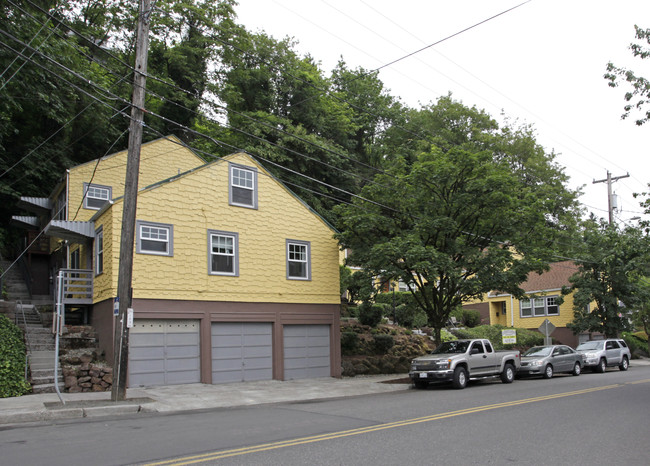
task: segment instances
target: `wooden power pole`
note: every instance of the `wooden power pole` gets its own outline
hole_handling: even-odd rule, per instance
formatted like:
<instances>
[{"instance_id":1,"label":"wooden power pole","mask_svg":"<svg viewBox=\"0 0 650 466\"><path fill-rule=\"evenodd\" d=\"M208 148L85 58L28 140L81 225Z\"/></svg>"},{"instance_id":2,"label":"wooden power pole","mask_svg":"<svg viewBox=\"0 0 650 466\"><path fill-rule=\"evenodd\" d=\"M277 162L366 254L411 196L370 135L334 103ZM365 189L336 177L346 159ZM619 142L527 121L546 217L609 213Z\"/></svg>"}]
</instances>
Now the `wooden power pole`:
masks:
<instances>
[{"instance_id":1,"label":"wooden power pole","mask_svg":"<svg viewBox=\"0 0 650 466\"><path fill-rule=\"evenodd\" d=\"M111 401L121 401L126 399L126 385L128 361L128 343L129 335L127 325L127 309L131 307L133 254L140 156L142 138L148 51L148 42L149 24L151 13L151 0L140 0L137 32L135 66L130 128L125 184L120 249L118 286L118 298L119 302L118 311L114 324L114 368Z\"/></svg>"},{"instance_id":2,"label":"wooden power pole","mask_svg":"<svg viewBox=\"0 0 650 466\"><path fill-rule=\"evenodd\" d=\"M607 174L607 178L602 180L593 180L593 184L597 183L606 182L608 190L608 202L609 224L612 225L613 223L613 211L614 207L612 189L612 183L620 179L630 177L629 173L625 175L616 177L612 177L608 169Z\"/></svg>"}]
</instances>

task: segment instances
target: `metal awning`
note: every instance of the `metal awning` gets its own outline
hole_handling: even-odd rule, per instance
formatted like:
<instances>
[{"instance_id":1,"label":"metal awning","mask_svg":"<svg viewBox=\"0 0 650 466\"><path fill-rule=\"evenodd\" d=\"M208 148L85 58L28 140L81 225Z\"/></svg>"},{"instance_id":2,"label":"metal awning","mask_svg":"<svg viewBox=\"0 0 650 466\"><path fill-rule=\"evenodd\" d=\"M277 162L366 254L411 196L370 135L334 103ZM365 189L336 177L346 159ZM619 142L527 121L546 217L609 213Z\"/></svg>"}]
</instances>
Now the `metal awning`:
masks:
<instances>
[{"instance_id":1,"label":"metal awning","mask_svg":"<svg viewBox=\"0 0 650 466\"><path fill-rule=\"evenodd\" d=\"M84 241L95 237L95 231L94 222L71 221L57 220L52 220L44 229L46 235L73 241Z\"/></svg>"},{"instance_id":2,"label":"metal awning","mask_svg":"<svg viewBox=\"0 0 650 466\"><path fill-rule=\"evenodd\" d=\"M32 216L12 216L11 221L14 224L23 228L30 229L39 229L39 221L38 217Z\"/></svg>"},{"instance_id":3,"label":"metal awning","mask_svg":"<svg viewBox=\"0 0 650 466\"><path fill-rule=\"evenodd\" d=\"M17 205L21 208L34 212L39 213L49 212L52 208L52 203L49 198L33 197L21 196L21 197Z\"/></svg>"}]
</instances>

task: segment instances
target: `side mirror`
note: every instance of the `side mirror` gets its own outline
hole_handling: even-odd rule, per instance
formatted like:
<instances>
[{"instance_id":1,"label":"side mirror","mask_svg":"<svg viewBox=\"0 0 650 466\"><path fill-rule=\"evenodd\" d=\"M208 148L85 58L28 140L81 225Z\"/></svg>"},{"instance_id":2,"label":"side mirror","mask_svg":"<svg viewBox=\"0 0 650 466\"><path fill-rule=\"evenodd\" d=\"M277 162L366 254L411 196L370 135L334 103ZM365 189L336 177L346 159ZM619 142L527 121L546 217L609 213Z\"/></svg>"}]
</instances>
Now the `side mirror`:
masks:
<instances>
[{"instance_id":1,"label":"side mirror","mask_svg":"<svg viewBox=\"0 0 650 466\"><path fill-rule=\"evenodd\" d=\"M470 352L470 354L478 354L480 353L479 348L473 347Z\"/></svg>"}]
</instances>

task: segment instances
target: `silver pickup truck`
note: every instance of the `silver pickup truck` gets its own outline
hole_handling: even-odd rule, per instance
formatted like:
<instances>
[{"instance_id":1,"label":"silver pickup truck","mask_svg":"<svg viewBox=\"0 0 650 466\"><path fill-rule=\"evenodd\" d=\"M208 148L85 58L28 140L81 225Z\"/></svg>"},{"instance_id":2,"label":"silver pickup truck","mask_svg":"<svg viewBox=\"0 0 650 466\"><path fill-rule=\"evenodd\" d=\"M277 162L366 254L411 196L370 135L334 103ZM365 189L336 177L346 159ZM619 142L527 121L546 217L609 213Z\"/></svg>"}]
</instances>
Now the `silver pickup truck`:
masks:
<instances>
[{"instance_id":1,"label":"silver pickup truck","mask_svg":"<svg viewBox=\"0 0 650 466\"><path fill-rule=\"evenodd\" d=\"M416 388L425 388L430 382L451 381L455 388L464 389L470 379L500 376L502 383L512 383L521 364L520 353L516 350L495 351L489 340L483 339L473 339L471 340L460 340L444 342L430 354L414 359L411 363L410 378Z\"/></svg>"}]
</instances>

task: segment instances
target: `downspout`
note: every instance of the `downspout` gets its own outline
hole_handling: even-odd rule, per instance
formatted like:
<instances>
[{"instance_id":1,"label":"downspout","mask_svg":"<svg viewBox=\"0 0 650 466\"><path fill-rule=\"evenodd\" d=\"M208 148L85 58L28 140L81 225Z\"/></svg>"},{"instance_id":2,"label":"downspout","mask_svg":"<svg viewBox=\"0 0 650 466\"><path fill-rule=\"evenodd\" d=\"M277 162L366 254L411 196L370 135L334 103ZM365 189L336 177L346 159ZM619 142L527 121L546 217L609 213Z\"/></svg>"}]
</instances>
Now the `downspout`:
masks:
<instances>
[{"instance_id":1,"label":"downspout","mask_svg":"<svg viewBox=\"0 0 650 466\"><path fill-rule=\"evenodd\" d=\"M511 314L511 327L514 327L514 306L513 297L514 296L510 295Z\"/></svg>"}]
</instances>

